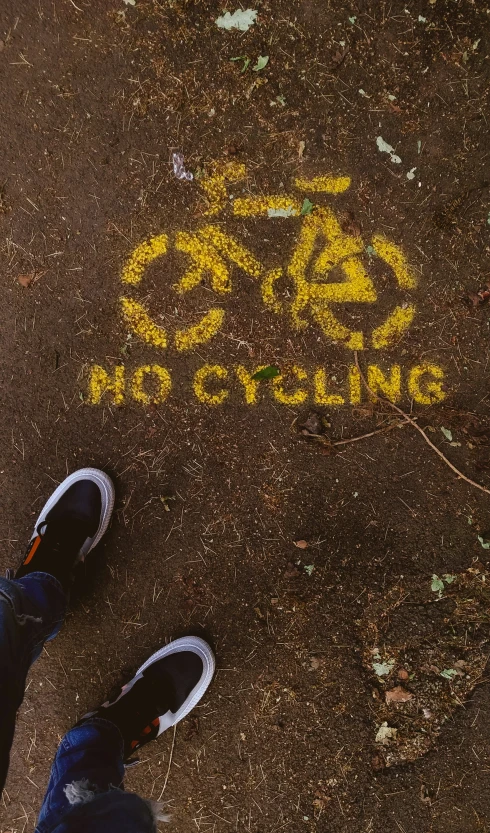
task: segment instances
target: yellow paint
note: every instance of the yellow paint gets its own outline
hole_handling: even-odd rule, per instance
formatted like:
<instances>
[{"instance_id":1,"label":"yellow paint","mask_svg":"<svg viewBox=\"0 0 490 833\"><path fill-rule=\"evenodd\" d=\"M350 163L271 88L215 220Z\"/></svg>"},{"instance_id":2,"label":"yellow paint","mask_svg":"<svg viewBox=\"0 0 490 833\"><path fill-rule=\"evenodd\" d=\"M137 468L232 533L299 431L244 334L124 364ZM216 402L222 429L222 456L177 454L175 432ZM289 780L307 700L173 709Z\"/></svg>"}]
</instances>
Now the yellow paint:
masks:
<instances>
[{"instance_id":1,"label":"yellow paint","mask_svg":"<svg viewBox=\"0 0 490 833\"><path fill-rule=\"evenodd\" d=\"M364 264L365 254L362 238L344 233L335 212L328 207L318 207L314 213L301 218L301 201L290 195L273 194L260 196L236 196L233 202L233 214L239 217L267 215L269 209L293 209L300 219L299 236L287 270L294 289L290 307L293 326L300 331L314 321L328 339L351 350L364 350L367 338L362 331L351 328L335 315L334 305L371 304L377 302L377 292ZM260 292L264 305L276 314L282 314L287 303L277 298L276 283L284 274L281 268L266 269L251 251L217 225L210 224L192 232L178 231L175 236L175 249L190 259L185 273L173 287L177 293L184 294L198 287L206 280L214 292L229 295L232 291L232 266L237 267L260 282ZM227 186L246 178L246 168L242 163L228 161L213 164L211 175L199 181L209 202L208 215L215 215L228 204ZM160 348L167 348L168 338L166 330L155 322L144 305L124 296L121 300L122 312L132 332L151 345ZM161 233L143 242L135 248L122 272L122 283L134 285L139 284L148 265L169 250L169 237ZM225 311L213 306L196 325L176 331L174 338L178 351L185 351L208 342L217 335L224 322ZM396 307L372 333L370 342L375 349L385 349L397 343L413 321L416 308L412 304ZM401 289L412 290L417 286L417 278L400 248L382 235L374 235L372 242L377 255L391 268ZM314 193L338 194L347 190L352 182L349 177L325 175L309 179L299 177L294 181L297 189ZM331 280L333 270L341 279Z\"/></svg>"},{"instance_id":2,"label":"yellow paint","mask_svg":"<svg viewBox=\"0 0 490 833\"><path fill-rule=\"evenodd\" d=\"M190 234L185 232L177 232L175 243L176 249L186 254L191 258L192 264L178 283L174 285L174 289L180 294L187 292L198 286L205 277L209 275L212 289L220 293L231 293L231 281L228 268L220 255L213 246L206 242L203 231Z\"/></svg>"},{"instance_id":3,"label":"yellow paint","mask_svg":"<svg viewBox=\"0 0 490 833\"><path fill-rule=\"evenodd\" d=\"M263 268L254 255L232 237L224 233L219 226L213 225L209 225L200 230L199 235L204 242L213 246L222 254L228 256L230 260L252 277L259 278L263 272Z\"/></svg>"},{"instance_id":4,"label":"yellow paint","mask_svg":"<svg viewBox=\"0 0 490 833\"><path fill-rule=\"evenodd\" d=\"M314 318L320 325L323 331L329 335L333 342L343 343L345 347L354 350L364 350L364 337L362 332L353 332L339 322L328 307L323 307L317 304L312 304L312 313Z\"/></svg>"},{"instance_id":5,"label":"yellow paint","mask_svg":"<svg viewBox=\"0 0 490 833\"><path fill-rule=\"evenodd\" d=\"M187 254L192 260L191 266L174 288L180 295L200 285L203 279L209 275L212 289L220 293L230 293L232 288L230 272L224 258L225 256L248 274L255 278L262 277L264 270L258 260L244 247L233 238L222 231L219 226L209 225L192 234L181 232L177 232L175 245L177 250ZM185 330L180 330L176 333L175 341L178 351L189 350L198 345L209 342L218 332L224 321L225 313L223 309L213 308L203 317L199 323Z\"/></svg>"},{"instance_id":6,"label":"yellow paint","mask_svg":"<svg viewBox=\"0 0 490 833\"><path fill-rule=\"evenodd\" d=\"M112 379L105 369L98 365L95 365L91 367L88 385L88 404L95 405L99 404L103 395L107 392L112 393L115 406L124 404L125 388L125 370L124 365L118 365L114 367Z\"/></svg>"},{"instance_id":7,"label":"yellow paint","mask_svg":"<svg viewBox=\"0 0 490 833\"><path fill-rule=\"evenodd\" d=\"M225 367L218 365L209 365L207 364L197 370L194 377L193 386L194 392L198 400L204 404L215 406L222 404L229 395L229 392L225 387L213 394L208 391L205 386L210 378L214 377L220 380L225 380L229 374Z\"/></svg>"},{"instance_id":8,"label":"yellow paint","mask_svg":"<svg viewBox=\"0 0 490 833\"><path fill-rule=\"evenodd\" d=\"M389 400L394 403L398 402L401 396L401 369L399 365L393 365L390 370L390 376L388 379L382 370L377 365L369 365L367 369L367 381L369 386L375 395L379 390ZM372 396L373 401L376 401L376 397Z\"/></svg>"},{"instance_id":9,"label":"yellow paint","mask_svg":"<svg viewBox=\"0 0 490 833\"><path fill-rule=\"evenodd\" d=\"M345 402L343 397L337 394L328 393L327 388L327 375L324 368L317 368L314 375L314 401L316 405L331 406L342 406Z\"/></svg>"},{"instance_id":10,"label":"yellow paint","mask_svg":"<svg viewBox=\"0 0 490 833\"><path fill-rule=\"evenodd\" d=\"M411 368L408 378L408 391L410 396L417 404L426 405L431 405L442 401L446 398L446 394L443 389L442 383L444 379L444 372L440 366L427 363Z\"/></svg>"},{"instance_id":11,"label":"yellow paint","mask_svg":"<svg viewBox=\"0 0 490 833\"><path fill-rule=\"evenodd\" d=\"M120 301L124 318L129 326L131 331L143 340L155 347L162 348L167 348L167 335L165 330L154 323L143 305L129 298L122 297Z\"/></svg>"},{"instance_id":12,"label":"yellow paint","mask_svg":"<svg viewBox=\"0 0 490 833\"><path fill-rule=\"evenodd\" d=\"M178 350L183 351L189 350L197 345L209 342L218 332L223 322L225 315L225 310L218 308L213 308L203 317L199 323L184 330L177 330L175 337L175 343Z\"/></svg>"},{"instance_id":13,"label":"yellow paint","mask_svg":"<svg viewBox=\"0 0 490 833\"><path fill-rule=\"evenodd\" d=\"M258 216L268 216L269 209L276 210L292 210L291 216L300 215L301 213L302 203L293 197L285 195L269 195L267 196L236 198L233 202L233 212L235 216L243 217Z\"/></svg>"},{"instance_id":14,"label":"yellow paint","mask_svg":"<svg viewBox=\"0 0 490 833\"><path fill-rule=\"evenodd\" d=\"M305 402L308 397L307 391L302 388L298 388L294 391L287 393L283 386L284 378L282 374L272 379L273 387L273 394L275 399L282 404L293 406L298 406ZM298 365L294 365L289 368L290 374L296 378L299 382L303 382L307 380L307 372Z\"/></svg>"},{"instance_id":15,"label":"yellow paint","mask_svg":"<svg viewBox=\"0 0 490 833\"><path fill-rule=\"evenodd\" d=\"M351 178L347 177L327 175L323 175L311 179L297 178L294 183L295 187L302 191L309 191L313 193L322 193L337 194L345 192L350 186L351 182Z\"/></svg>"},{"instance_id":16,"label":"yellow paint","mask_svg":"<svg viewBox=\"0 0 490 833\"><path fill-rule=\"evenodd\" d=\"M405 308L399 306L390 314L385 322L373 331L372 338L372 344L375 349L380 349L388 347L398 342L401 338L404 332L408 329L412 322L416 311L414 305L409 305Z\"/></svg>"},{"instance_id":17,"label":"yellow paint","mask_svg":"<svg viewBox=\"0 0 490 833\"><path fill-rule=\"evenodd\" d=\"M121 278L122 282L128 284L137 285L141 280L144 272L148 265L154 260L167 252L168 244L168 238L166 234L161 234L141 243L132 253L128 261L124 267Z\"/></svg>"},{"instance_id":18,"label":"yellow paint","mask_svg":"<svg viewBox=\"0 0 490 833\"><path fill-rule=\"evenodd\" d=\"M348 330L334 315L330 308L329 304L350 302L363 303L373 303L377 298L376 290L359 257L364 247L359 238L344 233L334 213L329 208L322 208L304 218L297 245L288 268L288 273L295 286L296 295L291 308L293 322L297 329L303 329L308 323L302 316L303 311L310 305L313 316L320 325L324 333L334 342L343 342L352 349L363 349L363 333ZM307 280L306 275L319 243L324 246L313 265L313 273L321 279L313 282ZM344 274L345 280L337 283L324 281L334 267L339 267Z\"/></svg>"},{"instance_id":19,"label":"yellow paint","mask_svg":"<svg viewBox=\"0 0 490 833\"><path fill-rule=\"evenodd\" d=\"M361 379L359 371L356 365L350 365L348 375L349 397L350 404L357 405L361 403L362 398Z\"/></svg>"},{"instance_id":20,"label":"yellow paint","mask_svg":"<svg viewBox=\"0 0 490 833\"><path fill-rule=\"evenodd\" d=\"M241 365L235 366L235 372L238 379L244 388L245 396L245 401L247 405L253 405L257 404L257 395L261 380L254 379L251 377L268 366L266 365L260 365L255 368L249 373L245 367Z\"/></svg>"},{"instance_id":21,"label":"yellow paint","mask_svg":"<svg viewBox=\"0 0 490 833\"><path fill-rule=\"evenodd\" d=\"M282 277L283 273L282 268L273 269L266 273L261 284L261 293L264 304L277 314L282 313L283 305L277 298L274 289L276 281Z\"/></svg>"},{"instance_id":22,"label":"yellow paint","mask_svg":"<svg viewBox=\"0 0 490 833\"><path fill-rule=\"evenodd\" d=\"M133 375L131 385L131 392L134 399L141 404L145 405L154 404L162 404L167 398L171 390L172 385L170 375L166 368L155 364L142 366L136 369ZM156 392L152 395L147 394L144 389L145 377L151 374L156 378L158 388Z\"/></svg>"},{"instance_id":23,"label":"yellow paint","mask_svg":"<svg viewBox=\"0 0 490 833\"><path fill-rule=\"evenodd\" d=\"M399 286L404 289L414 289L417 285L417 278L400 248L382 235L373 235L372 244L378 256L384 260L393 270L397 279Z\"/></svg>"},{"instance_id":24,"label":"yellow paint","mask_svg":"<svg viewBox=\"0 0 490 833\"><path fill-rule=\"evenodd\" d=\"M215 164L211 176L200 179L199 183L205 194L209 206L205 214L209 216L216 215L226 206L228 199L226 184L238 182L246 177L246 168L244 164L233 161L229 161Z\"/></svg>"}]
</instances>

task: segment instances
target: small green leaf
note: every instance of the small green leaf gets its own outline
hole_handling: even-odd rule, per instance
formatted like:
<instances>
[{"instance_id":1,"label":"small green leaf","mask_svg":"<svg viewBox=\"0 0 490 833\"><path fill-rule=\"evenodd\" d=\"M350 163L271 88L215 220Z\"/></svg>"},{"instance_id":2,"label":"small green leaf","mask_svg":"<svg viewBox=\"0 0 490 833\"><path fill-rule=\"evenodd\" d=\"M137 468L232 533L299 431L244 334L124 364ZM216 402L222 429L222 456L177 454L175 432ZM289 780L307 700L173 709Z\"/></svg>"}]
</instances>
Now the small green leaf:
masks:
<instances>
[{"instance_id":1,"label":"small green leaf","mask_svg":"<svg viewBox=\"0 0 490 833\"><path fill-rule=\"evenodd\" d=\"M457 676L458 672L454 669L450 668L448 669L444 669L444 670L440 672L440 676L444 677L446 679L450 680L455 676Z\"/></svg>"},{"instance_id":2,"label":"small green leaf","mask_svg":"<svg viewBox=\"0 0 490 833\"><path fill-rule=\"evenodd\" d=\"M483 548L486 550L490 549L490 542L485 541L483 537L482 536L478 536L478 540Z\"/></svg>"},{"instance_id":3,"label":"small green leaf","mask_svg":"<svg viewBox=\"0 0 490 833\"><path fill-rule=\"evenodd\" d=\"M276 100L281 106L285 107L286 105L286 100L284 96L285 95L278 95L276 96Z\"/></svg>"},{"instance_id":4,"label":"small green leaf","mask_svg":"<svg viewBox=\"0 0 490 833\"><path fill-rule=\"evenodd\" d=\"M267 65L269 61L269 56L259 56L257 60L257 62L255 66L252 67L253 71L258 72L265 68Z\"/></svg>"},{"instance_id":5,"label":"small green leaf","mask_svg":"<svg viewBox=\"0 0 490 833\"><path fill-rule=\"evenodd\" d=\"M247 56L237 56L239 57L234 57L229 60L233 62L242 61L243 61L243 66L241 70L241 74L245 73L245 72L250 64L251 63L251 59Z\"/></svg>"},{"instance_id":6,"label":"small green leaf","mask_svg":"<svg viewBox=\"0 0 490 833\"><path fill-rule=\"evenodd\" d=\"M305 571L310 578L312 574L313 573L315 568L314 565L305 565L304 568Z\"/></svg>"},{"instance_id":7,"label":"small green leaf","mask_svg":"<svg viewBox=\"0 0 490 833\"><path fill-rule=\"evenodd\" d=\"M445 574L444 573L443 578L446 584L450 584L458 577L455 575L449 574Z\"/></svg>"},{"instance_id":8,"label":"small green leaf","mask_svg":"<svg viewBox=\"0 0 490 833\"><path fill-rule=\"evenodd\" d=\"M313 210L314 206L314 204L307 198L305 198L301 210L301 215L303 216L311 214Z\"/></svg>"},{"instance_id":9,"label":"small green leaf","mask_svg":"<svg viewBox=\"0 0 490 833\"><path fill-rule=\"evenodd\" d=\"M444 589L444 582L435 574L433 574L431 584L431 591L439 593L439 597Z\"/></svg>"},{"instance_id":10,"label":"small green leaf","mask_svg":"<svg viewBox=\"0 0 490 833\"><path fill-rule=\"evenodd\" d=\"M258 381L258 380L271 379L276 377L280 375L280 371L278 367L272 365L263 368L255 373L251 378Z\"/></svg>"},{"instance_id":11,"label":"small green leaf","mask_svg":"<svg viewBox=\"0 0 490 833\"><path fill-rule=\"evenodd\" d=\"M449 442L452 442L453 438L452 436L452 432L450 430L443 427L441 427L441 431L445 437Z\"/></svg>"}]
</instances>

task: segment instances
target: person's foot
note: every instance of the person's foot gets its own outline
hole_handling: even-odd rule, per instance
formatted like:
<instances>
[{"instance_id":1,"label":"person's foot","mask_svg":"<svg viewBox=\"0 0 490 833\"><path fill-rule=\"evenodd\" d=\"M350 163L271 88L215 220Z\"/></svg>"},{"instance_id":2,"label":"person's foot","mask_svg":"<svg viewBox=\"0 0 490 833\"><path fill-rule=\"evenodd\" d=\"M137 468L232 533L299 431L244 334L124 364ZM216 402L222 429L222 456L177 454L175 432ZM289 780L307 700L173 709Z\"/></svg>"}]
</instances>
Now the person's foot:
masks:
<instances>
[{"instance_id":1,"label":"person's foot","mask_svg":"<svg viewBox=\"0 0 490 833\"><path fill-rule=\"evenodd\" d=\"M114 503L114 486L108 475L98 469L86 468L77 471L67 477L52 494L43 508L37 520L23 561L14 578L21 578L32 572L43 572L51 574L58 579L66 590L69 586L74 568L101 539L109 524Z\"/></svg>"},{"instance_id":2,"label":"person's foot","mask_svg":"<svg viewBox=\"0 0 490 833\"><path fill-rule=\"evenodd\" d=\"M211 682L215 667L214 655L209 645L199 637L189 636L173 641L152 655L141 667L135 675L112 700L106 702L96 710L85 715L78 725L82 724L88 719L96 717L111 721L120 729L124 742L124 755L125 761L144 745L159 736L163 731L179 722L194 708L204 695Z\"/></svg>"}]
</instances>

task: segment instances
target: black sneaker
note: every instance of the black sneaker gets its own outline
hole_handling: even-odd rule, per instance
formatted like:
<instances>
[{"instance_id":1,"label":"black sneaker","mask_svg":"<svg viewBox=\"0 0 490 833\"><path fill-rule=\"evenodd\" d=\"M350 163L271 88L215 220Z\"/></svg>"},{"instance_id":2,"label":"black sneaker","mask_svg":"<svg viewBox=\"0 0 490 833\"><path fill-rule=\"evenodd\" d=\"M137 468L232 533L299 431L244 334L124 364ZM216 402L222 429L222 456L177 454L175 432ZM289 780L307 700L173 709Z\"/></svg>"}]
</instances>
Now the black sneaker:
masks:
<instances>
[{"instance_id":1,"label":"black sneaker","mask_svg":"<svg viewBox=\"0 0 490 833\"><path fill-rule=\"evenodd\" d=\"M56 577L66 590L69 587L73 569L101 539L109 524L114 503L114 487L110 478L102 471L92 468L85 468L77 471L67 477L52 494L43 508L37 520L24 560L15 574L15 578L20 578L31 572L39 571L48 573Z\"/></svg>"},{"instance_id":2,"label":"black sneaker","mask_svg":"<svg viewBox=\"0 0 490 833\"><path fill-rule=\"evenodd\" d=\"M173 641L155 653L144 663L130 682L123 686L118 695L92 712L85 715L78 725L91 718L98 717L111 721L120 729L124 742L124 759L126 760L144 745L159 736L163 731L181 721L200 701L210 684L215 670L214 655L209 645L199 637L189 636Z\"/></svg>"}]
</instances>

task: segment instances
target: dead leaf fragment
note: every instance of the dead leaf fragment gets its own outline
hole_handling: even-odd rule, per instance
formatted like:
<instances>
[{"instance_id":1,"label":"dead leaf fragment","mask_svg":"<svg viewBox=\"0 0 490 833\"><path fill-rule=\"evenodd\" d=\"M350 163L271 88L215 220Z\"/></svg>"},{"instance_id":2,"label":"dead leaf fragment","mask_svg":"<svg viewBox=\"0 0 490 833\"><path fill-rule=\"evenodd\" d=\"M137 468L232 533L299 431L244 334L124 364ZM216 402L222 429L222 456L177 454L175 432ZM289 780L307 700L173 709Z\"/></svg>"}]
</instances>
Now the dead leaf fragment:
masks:
<instances>
[{"instance_id":1,"label":"dead leaf fragment","mask_svg":"<svg viewBox=\"0 0 490 833\"><path fill-rule=\"evenodd\" d=\"M397 735L397 729L392 727L388 726L387 722L383 722L379 728L375 738L375 742L386 746L390 744L390 741L395 740Z\"/></svg>"},{"instance_id":2,"label":"dead leaf fragment","mask_svg":"<svg viewBox=\"0 0 490 833\"><path fill-rule=\"evenodd\" d=\"M403 668L398 671L398 679L403 680L407 680L409 679L409 675L407 671Z\"/></svg>"},{"instance_id":3,"label":"dead leaf fragment","mask_svg":"<svg viewBox=\"0 0 490 833\"><path fill-rule=\"evenodd\" d=\"M34 281L36 276L34 272L32 273L31 273L20 275L17 277L19 284L20 284L25 287L29 287L32 282Z\"/></svg>"},{"instance_id":4,"label":"dead leaf fragment","mask_svg":"<svg viewBox=\"0 0 490 833\"><path fill-rule=\"evenodd\" d=\"M413 694L409 692L401 686L397 686L392 689L385 692L385 696L387 705L392 702L398 703L402 703L407 702L413 699Z\"/></svg>"},{"instance_id":5,"label":"dead leaf fragment","mask_svg":"<svg viewBox=\"0 0 490 833\"><path fill-rule=\"evenodd\" d=\"M304 550L304 549L308 548L309 545L307 541L303 540L297 540L299 541L295 541L294 544L297 548Z\"/></svg>"}]
</instances>

